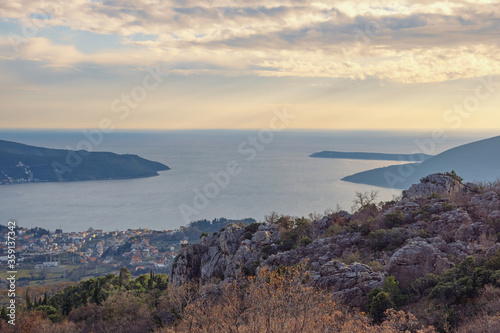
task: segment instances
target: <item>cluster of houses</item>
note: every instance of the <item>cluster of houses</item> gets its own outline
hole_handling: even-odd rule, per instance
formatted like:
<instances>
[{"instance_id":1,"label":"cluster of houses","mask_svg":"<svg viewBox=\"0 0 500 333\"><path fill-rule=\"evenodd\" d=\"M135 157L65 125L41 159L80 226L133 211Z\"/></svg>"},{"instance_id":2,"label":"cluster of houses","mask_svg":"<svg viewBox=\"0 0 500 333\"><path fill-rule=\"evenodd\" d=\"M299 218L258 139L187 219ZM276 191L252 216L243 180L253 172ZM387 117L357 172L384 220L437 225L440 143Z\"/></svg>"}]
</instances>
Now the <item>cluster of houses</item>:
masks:
<instances>
[{"instance_id":1,"label":"cluster of houses","mask_svg":"<svg viewBox=\"0 0 500 333\"><path fill-rule=\"evenodd\" d=\"M98 229L91 228L86 231L76 232L64 232L60 229L41 235L32 229L17 227L16 252L21 260L25 257L40 255L54 257L63 252L70 252L76 254L80 261L74 264L109 266L118 267L123 265L131 267L137 270L150 267L165 268L171 264L180 245L187 242L183 241L174 244L165 244L158 248L150 244L150 238L163 234L171 235L177 231L167 230L159 232L154 232L148 229L130 229L123 231L104 232ZM6 235L0 235L0 261L7 261L7 243ZM38 268L55 267L55 264L38 264ZM127 251L116 251L126 245Z\"/></svg>"}]
</instances>

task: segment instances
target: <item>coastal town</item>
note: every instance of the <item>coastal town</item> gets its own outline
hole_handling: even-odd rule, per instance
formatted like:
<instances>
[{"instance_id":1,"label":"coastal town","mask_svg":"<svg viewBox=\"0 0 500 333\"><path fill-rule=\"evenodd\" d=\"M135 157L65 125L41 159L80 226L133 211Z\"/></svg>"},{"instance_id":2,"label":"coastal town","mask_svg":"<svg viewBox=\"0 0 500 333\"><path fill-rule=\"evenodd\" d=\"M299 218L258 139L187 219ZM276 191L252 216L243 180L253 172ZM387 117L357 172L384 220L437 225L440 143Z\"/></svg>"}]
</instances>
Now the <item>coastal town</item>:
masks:
<instances>
[{"instance_id":1,"label":"coastal town","mask_svg":"<svg viewBox=\"0 0 500 333\"><path fill-rule=\"evenodd\" d=\"M19 280L25 284L41 284L63 280L76 281L87 276L94 277L116 272L122 267L127 267L134 276L151 271L168 273L172 262L181 246L199 240L200 233L185 227L174 230L168 230L156 231L148 229L129 229L125 231L111 231L105 232L99 229L90 228L86 231L74 232L65 232L61 229L57 229L53 232L40 228L31 228L17 227L16 236L17 271L24 272ZM7 240L7 233L3 231L0 235L0 264L8 261Z\"/></svg>"},{"instance_id":2,"label":"coastal town","mask_svg":"<svg viewBox=\"0 0 500 333\"><path fill-rule=\"evenodd\" d=\"M126 267L134 277L151 272L169 274L173 261L181 248L187 244L199 242L201 236L217 231L231 223L240 223L247 225L256 221L250 218L238 220L219 218L218 219L193 221L186 226L182 226L176 229L154 230L146 228L109 231L91 228L85 231L65 231L61 228L52 231L39 227L28 228L17 224L15 230L16 235L15 240L16 268L20 285L43 285L65 281L79 281L83 279L118 273L121 267ZM8 229L6 225L0 224L0 266L8 263ZM0 285L6 282L4 277L0 275Z\"/></svg>"}]
</instances>

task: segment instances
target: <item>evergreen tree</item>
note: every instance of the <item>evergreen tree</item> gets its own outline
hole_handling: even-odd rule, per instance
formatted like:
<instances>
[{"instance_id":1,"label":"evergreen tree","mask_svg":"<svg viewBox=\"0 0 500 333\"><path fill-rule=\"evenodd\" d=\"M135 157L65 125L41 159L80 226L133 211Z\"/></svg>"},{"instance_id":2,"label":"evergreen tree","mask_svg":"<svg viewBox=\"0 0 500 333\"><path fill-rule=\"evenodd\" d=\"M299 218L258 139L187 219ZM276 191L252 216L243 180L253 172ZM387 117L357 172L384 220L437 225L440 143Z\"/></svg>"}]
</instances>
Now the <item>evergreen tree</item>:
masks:
<instances>
[{"instance_id":1,"label":"evergreen tree","mask_svg":"<svg viewBox=\"0 0 500 333\"><path fill-rule=\"evenodd\" d=\"M27 310L28 309L32 309L33 307L33 305L30 297L29 294L28 290L27 289L25 297L26 303Z\"/></svg>"},{"instance_id":2,"label":"evergreen tree","mask_svg":"<svg viewBox=\"0 0 500 333\"><path fill-rule=\"evenodd\" d=\"M384 318L384 312L392 306L389 295L387 292L382 291L377 294L373 299L370 306L370 314L373 318L375 322L380 323Z\"/></svg>"},{"instance_id":3,"label":"evergreen tree","mask_svg":"<svg viewBox=\"0 0 500 333\"><path fill-rule=\"evenodd\" d=\"M7 309L5 307L2 307L1 311L0 309L0 321L1 319L8 320L8 318L7 313L8 315Z\"/></svg>"},{"instance_id":4,"label":"evergreen tree","mask_svg":"<svg viewBox=\"0 0 500 333\"><path fill-rule=\"evenodd\" d=\"M98 286L96 286L95 290L94 288L93 296L92 298L94 303L98 305L100 305L100 301L99 297L100 287Z\"/></svg>"},{"instance_id":5,"label":"evergreen tree","mask_svg":"<svg viewBox=\"0 0 500 333\"><path fill-rule=\"evenodd\" d=\"M154 288L155 282L154 284L154 279L152 278L151 277L148 281L148 288L149 290L153 290Z\"/></svg>"},{"instance_id":6,"label":"evergreen tree","mask_svg":"<svg viewBox=\"0 0 500 333\"><path fill-rule=\"evenodd\" d=\"M129 271L126 267L122 267L120 270L119 275L119 283L120 289L123 285L123 287L127 287L129 283L131 275Z\"/></svg>"}]
</instances>

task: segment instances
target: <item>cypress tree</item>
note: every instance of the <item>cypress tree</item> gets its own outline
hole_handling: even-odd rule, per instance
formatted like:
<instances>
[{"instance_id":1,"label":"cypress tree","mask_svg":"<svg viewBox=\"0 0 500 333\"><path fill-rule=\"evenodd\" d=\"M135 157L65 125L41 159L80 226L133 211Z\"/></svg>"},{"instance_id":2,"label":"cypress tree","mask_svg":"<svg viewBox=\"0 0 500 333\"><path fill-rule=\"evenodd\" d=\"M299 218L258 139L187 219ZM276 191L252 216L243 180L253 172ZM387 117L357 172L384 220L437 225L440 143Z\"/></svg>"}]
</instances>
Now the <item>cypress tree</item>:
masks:
<instances>
[{"instance_id":1,"label":"cypress tree","mask_svg":"<svg viewBox=\"0 0 500 333\"><path fill-rule=\"evenodd\" d=\"M0 320L2 319L7 320L9 319L7 315L8 313L6 308L5 307L2 307L1 311L0 309Z\"/></svg>"},{"instance_id":2,"label":"cypress tree","mask_svg":"<svg viewBox=\"0 0 500 333\"><path fill-rule=\"evenodd\" d=\"M27 289L25 297L26 303L26 305L27 309L31 309L33 306L32 301L31 303L31 299L29 295L28 291Z\"/></svg>"}]
</instances>

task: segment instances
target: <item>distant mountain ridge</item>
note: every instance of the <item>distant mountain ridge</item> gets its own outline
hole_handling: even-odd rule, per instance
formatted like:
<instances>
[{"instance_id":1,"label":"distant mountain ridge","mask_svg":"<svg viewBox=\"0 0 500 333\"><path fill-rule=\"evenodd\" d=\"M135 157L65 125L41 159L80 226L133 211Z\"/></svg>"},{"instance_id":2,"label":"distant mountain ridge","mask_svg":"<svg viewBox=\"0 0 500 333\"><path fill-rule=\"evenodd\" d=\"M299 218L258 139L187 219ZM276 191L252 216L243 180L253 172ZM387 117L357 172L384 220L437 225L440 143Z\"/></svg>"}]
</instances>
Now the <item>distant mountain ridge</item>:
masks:
<instances>
[{"instance_id":1,"label":"distant mountain ridge","mask_svg":"<svg viewBox=\"0 0 500 333\"><path fill-rule=\"evenodd\" d=\"M500 177L500 136L474 142L453 148L437 155L422 163L415 164L413 163L379 168L357 173L343 178L342 180L357 183L385 187L402 189L407 188L412 184L417 183L419 179L429 174L448 172L453 170L466 181L493 181Z\"/></svg>"},{"instance_id":2,"label":"distant mountain ridge","mask_svg":"<svg viewBox=\"0 0 500 333\"><path fill-rule=\"evenodd\" d=\"M308 157L321 158L348 159L376 160L397 161L409 161L422 162L434 156L421 153L413 154L404 154L382 153L360 152L350 152L328 151L323 151L321 152L314 153Z\"/></svg>"},{"instance_id":3,"label":"distant mountain ridge","mask_svg":"<svg viewBox=\"0 0 500 333\"><path fill-rule=\"evenodd\" d=\"M9 141L0 140L0 184L36 182L78 181L91 180L128 179L157 176L159 171L169 170L169 167L161 163L148 160L132 154L117 154L109 152L90 152L83 150L77 151L37 147Z\"/></svg>"}]
</instances>

